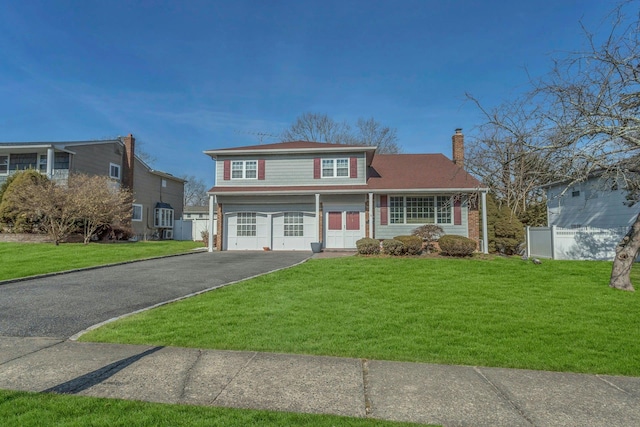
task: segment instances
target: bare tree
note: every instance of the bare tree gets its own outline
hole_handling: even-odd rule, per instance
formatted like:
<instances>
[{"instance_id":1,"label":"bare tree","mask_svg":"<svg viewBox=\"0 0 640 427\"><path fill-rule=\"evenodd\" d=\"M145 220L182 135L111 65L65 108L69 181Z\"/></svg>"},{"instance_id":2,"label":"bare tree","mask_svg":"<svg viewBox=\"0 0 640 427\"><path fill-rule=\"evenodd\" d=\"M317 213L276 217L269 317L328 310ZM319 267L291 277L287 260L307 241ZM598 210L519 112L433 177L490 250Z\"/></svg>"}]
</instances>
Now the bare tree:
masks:
<instances>
[{"instance_id":1,"label":"bare tree","mask_svg":"<svg viewBox=\"0 0 640 427\"><path fill-rule=\"evenodd\" d=\"M207 188L203 180L191 175L182 175L181 178L186 180L184 188L184 206L202 206L207 205L208 201Z\"/></svg>"},{"instance_id":2,"label":"bare tree","mask_svg":"<svg viewBox=\"0 0 640 427\"><path fill-rule=\"evenodd\" d=\"M597 173L604 179L615 179L627 189L630 204L638 202L638 194L632 189L640 187L640 101L640 22L636 0L620 4L607 18L613 20L604 37L589 32L584 28L586 49L569 53L555 60L550 74L533 83L533 88L526 100L528 110L533 117L535 137L525 143L527 150L558 161L562 175L568 187ZM633 291L630 274L633 263L640 250L640 214L617 246L609 285L614 288ZM508 130L510 123L503 117L496 120L496 126Z\"/></svg>"},{"instance_id":3,"label":"bare tree","mask_svg":"<svg viewBox=\"0 0 640 427\"><path fill-rule=\"evenodd\" d=\"M530 207L537 207L543 202L544 194L541 186L559 180L557 153L536 151L530 148L542 142L538 139L544 134L545 122L537 114L535 106L529 105L530 98L526 97L509 103L505 103L491 110L486 110L476 98L467 93L468 99L475 103L483 114L487 122L477 127L477 134L468 146L466 156L466 166L469 171L480 178L493 194L499 204L505 203L514 215L522 218Z\"/></svg>"},{"instance_id":4,"label":"bare tree","mask_svg":"<svg viewBox=\"0 0 640 427\"><path fill-rule=\"evenodd\" d=\"M379 153L393 154L400 153L401 151L397 138L397 130L381 124L372 117L368 119L358 119L356 126L358 130L356 136L356 140L361 144L371 146L376 146Z\"/></svg>"},{"instance_id":5,"label":"bare tree","mask_svg":"<svg viewBox=\"0 0 640 427\"><path fill-rule=\"evenodd\" d=\"M76 205L70 201L72 193L66 188L48 180L24 180L19 182L20 188L11 188L18 191L6 191L2 201L11 205L17 210L38 220L39 227L48 234L52 241L57 245L76 229L79 216Z\"/></svg>"},{"instance_id":6,"label":"bare tree","mask_svg":"<svg viewBox=\"0 0 640 427\"><path fill-rule=\"evenodd\" d=\"M81 174L75 174L70 176L67 190L69 194L67 200L69 204L74 205L78 215L78 220L82 226L84 244L88 244L92 238L101 227L117 225L128 225L131 218L132 208L132 193L127 189L123 188L107 176L92 176Z\"/></svg>"},{"instance_id":7,"label":"bare tree","mask_svg":"<svg viewBox=\"0 0 640 427\"><path fill-rule=\"evenodd\" d=\"M293 141L298 140L342 144L377 146L380 153L397 153L401 151L400 147L397 141L397 132L395 128L384 126L372 118L366 119L358 119L355 129L346 122L337 122L325 114L307 112L298 117L292 125L282 133L282 139L286 141Z\"/></svg>"}]
</instances>

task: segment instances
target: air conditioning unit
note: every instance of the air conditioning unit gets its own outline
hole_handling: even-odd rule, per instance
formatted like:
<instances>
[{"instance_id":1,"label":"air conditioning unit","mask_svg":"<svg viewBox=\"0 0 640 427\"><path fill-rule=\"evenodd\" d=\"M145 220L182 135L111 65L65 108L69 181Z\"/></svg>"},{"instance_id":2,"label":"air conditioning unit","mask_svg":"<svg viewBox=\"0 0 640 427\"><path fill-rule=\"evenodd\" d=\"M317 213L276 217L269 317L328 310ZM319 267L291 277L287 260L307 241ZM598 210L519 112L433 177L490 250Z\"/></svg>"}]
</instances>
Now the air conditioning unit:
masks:
<instances>
[{"instance_id":1,"label":"air conditioning unit","mask_svg":"<svg viewBox=\"0 0 640 427\"><path fill-rule=\"evenodd\" d=\"M165 240L173 239L173 230L169 229L165 229L162 234L162 238Z\"/></svg>"}]
</instances>

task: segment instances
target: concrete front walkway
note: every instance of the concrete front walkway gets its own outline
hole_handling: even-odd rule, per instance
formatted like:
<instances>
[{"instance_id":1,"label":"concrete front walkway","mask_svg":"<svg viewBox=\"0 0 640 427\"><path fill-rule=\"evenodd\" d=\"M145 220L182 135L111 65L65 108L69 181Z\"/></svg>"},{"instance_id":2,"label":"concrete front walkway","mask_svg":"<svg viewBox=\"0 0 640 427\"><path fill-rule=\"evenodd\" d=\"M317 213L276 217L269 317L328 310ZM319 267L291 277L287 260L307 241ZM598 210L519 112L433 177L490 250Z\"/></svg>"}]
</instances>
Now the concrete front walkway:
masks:
<instances>
[{"instance_id":1,"label":"concrete front walkway","mask_svg":"<svg viewBox=\"0 0 640 427\"><path fill-rule=\"evenodd\" d=\"M357 359L279 354L75 342L46 338L0 337L0 388L149 401L315 413L323 413L458 426L640 426L640 378L588 375L507 369L377 361Z\"/></svg>"}]
</instances>

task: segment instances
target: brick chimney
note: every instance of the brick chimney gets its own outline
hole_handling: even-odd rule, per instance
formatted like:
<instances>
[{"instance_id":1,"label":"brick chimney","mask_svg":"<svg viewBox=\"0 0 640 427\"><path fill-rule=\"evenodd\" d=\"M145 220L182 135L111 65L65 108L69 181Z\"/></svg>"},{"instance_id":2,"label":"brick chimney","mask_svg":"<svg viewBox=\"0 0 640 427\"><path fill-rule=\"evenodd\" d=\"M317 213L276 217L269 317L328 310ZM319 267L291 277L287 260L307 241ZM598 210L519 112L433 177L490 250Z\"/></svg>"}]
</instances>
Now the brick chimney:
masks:
<instances>
[{"instance_id":1,"label":"brick chimney","mask_svg":"<svg viewBox=\"0 0 640 427\"><path fill-rule=\"evenodd\" d=\"M131 133L127 136L122 138L124 145L123 163L122 180L122 186L133 190L134 178L134 168L135 160L134 162L135 150L135 139Z\"/></svg>"},{"instance_id":2,"label":"brick chimney","mask_svg":"<svg viewBox=\"0 0 640 427\"><path fill-rule=\"evenodd\" d=\"M452 159L455 164L464 169L464 136L461 128L455 129L455 133L452 137Z\"/></svg>"}]
</instances>

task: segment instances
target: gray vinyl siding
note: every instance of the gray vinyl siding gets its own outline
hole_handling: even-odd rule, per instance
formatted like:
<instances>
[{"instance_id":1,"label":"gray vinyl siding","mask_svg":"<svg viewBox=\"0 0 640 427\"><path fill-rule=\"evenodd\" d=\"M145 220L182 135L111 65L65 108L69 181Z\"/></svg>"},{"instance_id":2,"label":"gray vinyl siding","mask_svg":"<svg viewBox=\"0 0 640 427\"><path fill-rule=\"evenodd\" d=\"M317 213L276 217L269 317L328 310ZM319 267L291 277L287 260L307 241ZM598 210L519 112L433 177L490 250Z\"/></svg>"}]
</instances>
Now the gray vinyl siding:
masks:
<instances>
[{"instance_id":1,"label":"gray vinyl siding","mask_svg":"<svg viewBox=\"0 0 640 427\"><path fill-rule=\"evenodd\" d=\"M413 230L423 224L395 224L381 225L380 202L380 196L375 194L375 213L374 236L377 239L390 239L396 236L403 235L411 235ZM442 228L446 234L458 235L468 237L468 208L467 201L463 199L461 206L461 225L445 224L435 224ZM423 196L441 196L442 194L432 195L434 194L423 194ZM391 194L394 196L402 196L402 194ZM411 194L413 197L417 194Z\"/></svg>"},{"instance_id":2,"label":"gray vinyl siding","mask_svg":"<svg viewBox=\"0 0 640 427\"><path fill-rule=\"evenodd\" d=\"M136 235L142 236L154 232L154 210L156 203L161 202L170 204L174 210L174 220L181 218L183 210L183 183L151 173L146 166L136 159L134 169L134 203L143 205L142 221L132 221L132 226ZM162 179L166 180L167 186L163 189L162 184Z\"/></svg>"},{"instance_id":3,"label":"gray vinyl siding","mask_svg":"<svg viewBox=\"0 0 640 427\"><path fill-rule=\"evenodd\" d=\"M121 173L123 172L123 153L124 149L121 144L115 142L113 143L82 145L75 145L69 149L75 153L72 157L70 169L74 172L84 173L91 175L98 175L109 176L109 172L110 162L119 165Z\"/></svg>"},{"instance_id":4,"label":"gray vinyl siding","mask_svg":"<svg viewBox=\"0 0 640 427\"><path fill-rule=\"evenodd\" d=\"M563 185L554 186L547 189L548 220L550 226L556 226L566 228L588 227L605 228L630 227L640 211L640 204L629 207L624 204L626 197L625 191L620 189L612 190L610 185L597 178L592 178L586 182L577 184L568 188ZM574 196L574 191L579 193ZM559 195L564 191L564 195Z\"/></svg>"},{"instance_id":5,"label":"gray vinyl siding","mask_svg":"<svg viewBox=\"0 0 640 427\"><path fill-rule=\"evenodd\" d=\"M269 214L271 213L294 212L303 212L313 214L315 214L315 204L227 204L223 206L223 213L246 212L253 212Z\"/></svg>"},{"instance_id":6,"label":"gray vinyl siding","mask_svg":"<svg viewBox=\"0 0 640 427\"><path fill-rule=\"evenodd\" d=\"M219 156L216 162L216 186L271 186L310 185L359 185L366 184L366 166L364 153L342 153L335 155L317 154L303 154L255 156ZM357 178L326 178L314 179L314 158L329 159L351 158L355 156L358 160L357 167ZM258 160L265 159L265 180L251 179L236 179L224 180L224 161Z\"/></svg>"},{"instance_id":7,"label":"gray vinyl siding","mask_svg":"<svg viewBox=\"0 0 640 427\"><path fill-rule=\"evenodd\" d=\"M313 205L315 210L315 196L311 195L303 195L299 196L295 195L291 196L239 196L217 195L217 203L220 203L224 205L229 204L233 204L237 205L244 204L253 204L259 206L275 204L309 204Z\"/></svg>"}]
</instances>

